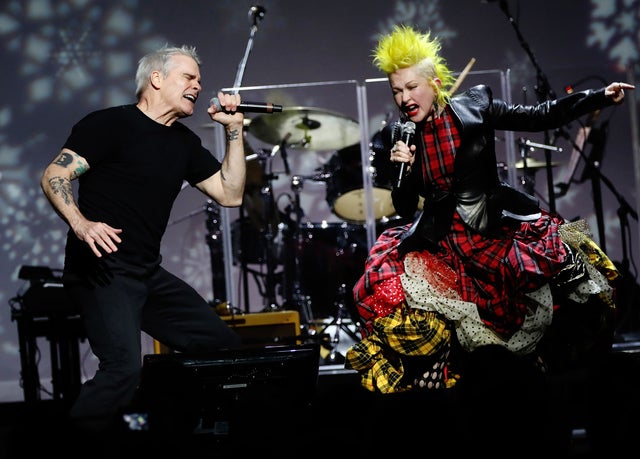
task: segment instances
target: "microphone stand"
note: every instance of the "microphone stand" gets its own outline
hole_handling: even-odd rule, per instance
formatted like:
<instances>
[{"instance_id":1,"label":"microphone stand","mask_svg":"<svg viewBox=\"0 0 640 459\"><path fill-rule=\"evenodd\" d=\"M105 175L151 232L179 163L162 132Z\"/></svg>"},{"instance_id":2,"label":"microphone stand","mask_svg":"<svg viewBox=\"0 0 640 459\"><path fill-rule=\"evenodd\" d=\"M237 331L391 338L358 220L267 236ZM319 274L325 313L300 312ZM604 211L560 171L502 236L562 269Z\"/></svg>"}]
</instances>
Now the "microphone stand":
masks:
<instances>
[{"instance_id":1,"label":"microphone stand","mask_svg":"<svg viewBox=\"0 0 640 459\"><path fill-rule=\"evenodd\" d=\"M232 283L231 268L233 261L233 250L231 240L231 229L229 213L229 209L223 208L220 213L223 233L230 236L223 238L223 260L227 260L224 264L225 276L225 294L234 295L234 291ZM254 37L258 29L257 25L259 21L264 18L265 10L262 6L252 6L248 13L251 24L250 35L244 55L238 67L234 84L234 93L237 93L241 84L248 58L253 45ZM227 311L233 311L235 307L234 301L228 298L227 305ZM242 241L244 237L243 235L242 220L241 221L239 230L240 232L240 240ZM249 305L245 304L245 312L249 312ZM211 267L216 270L216 265ZM215 231L215 228L208 228Z\"/></svg>"},{"instance_id":2,"label":"microphone stand","mask_svg":"<svg viewBox=\"0 0 640 459\"><path fill-rule=\"evenodd\" d=\"M515 20L509 10L506 0L500 0L499 3L500 8L504 13L514 29L522 47L528 55L537 72L537 83L535 89L538 96L538 102L551 99L555 99L556 95L543 72L527 42L525 40ZM546 171L547 175L548 199L549 211L554 213L556 208L555 201L555 196L552 171L552 163L551 150L545 150ZM545 131L545 144L550 145L555 144L555 139L551 139L548 131Z\"/></svg>"},{"instance_id":3,"label":"microphone stand","mask_svg":"<svg viewBox=\"0 0 640 459\"><path fill-rule=\"evenodd\" d=\"M234 85L234 92L237 93L242 81L247 60L252 49L255 35L258 29L257 25L259 20L263 20L265 13L265 9L260 6L252 6L250 9L248 14L252 24L250 31L250 35L243 58L239 64Z\"/></svg>"}]
</instances>

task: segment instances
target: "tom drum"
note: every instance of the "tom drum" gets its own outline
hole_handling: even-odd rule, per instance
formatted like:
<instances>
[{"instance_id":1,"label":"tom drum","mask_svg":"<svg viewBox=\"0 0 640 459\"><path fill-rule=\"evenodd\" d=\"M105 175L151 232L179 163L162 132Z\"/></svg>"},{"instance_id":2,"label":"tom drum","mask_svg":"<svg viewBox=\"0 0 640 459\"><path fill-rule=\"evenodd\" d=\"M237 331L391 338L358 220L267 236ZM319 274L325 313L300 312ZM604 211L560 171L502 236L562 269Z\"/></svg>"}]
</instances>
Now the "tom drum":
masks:
<instances>
[{"instance_id":1,"label":"tom drum","mask_svg":"<svg viewBox=\"0 0 640 459\"><path fill-rule=\"evenodd\" d=\"M327 164L330 176L327 182L327 188L326 199L334 214L347 221L355 223L361 223L366 222L366 201L363 183L362 159L360 145L358 144L337 151ZM392 165L387 154L371 150L369 158L371 166L373 205L373 212L376 220L395 215L395 210L391 201L392 177Z\"/></svg>"}]
</instances>

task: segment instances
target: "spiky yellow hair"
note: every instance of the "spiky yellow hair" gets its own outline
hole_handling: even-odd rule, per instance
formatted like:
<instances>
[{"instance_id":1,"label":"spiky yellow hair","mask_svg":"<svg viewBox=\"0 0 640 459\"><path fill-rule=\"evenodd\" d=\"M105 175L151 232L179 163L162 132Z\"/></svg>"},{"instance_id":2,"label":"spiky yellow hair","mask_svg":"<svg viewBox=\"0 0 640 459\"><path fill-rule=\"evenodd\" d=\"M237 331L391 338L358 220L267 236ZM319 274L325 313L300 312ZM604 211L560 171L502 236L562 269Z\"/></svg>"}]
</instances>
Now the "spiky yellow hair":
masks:
<instances>
[{"instance_id":1,"label":"spiky yellow hair","mask_svg":"<svg viewBox=\"0 0 640 459\"><path fill-rule=\"evenodd\" d=\"M381 36L376 47L373 52L373 62L376 67L388 75L399 69L410 67L428 62L434 71L435 75L424 75L429 78L438 78L441 82L441 89L438 93L438 103L443 104L450 95L449 90L454 82L454 78L444 59L440 56L441 44L437 37L431 37L431 32L421 33L412 27L404 25L396 25L391 33Z\"/></svg>"}]
</instances>

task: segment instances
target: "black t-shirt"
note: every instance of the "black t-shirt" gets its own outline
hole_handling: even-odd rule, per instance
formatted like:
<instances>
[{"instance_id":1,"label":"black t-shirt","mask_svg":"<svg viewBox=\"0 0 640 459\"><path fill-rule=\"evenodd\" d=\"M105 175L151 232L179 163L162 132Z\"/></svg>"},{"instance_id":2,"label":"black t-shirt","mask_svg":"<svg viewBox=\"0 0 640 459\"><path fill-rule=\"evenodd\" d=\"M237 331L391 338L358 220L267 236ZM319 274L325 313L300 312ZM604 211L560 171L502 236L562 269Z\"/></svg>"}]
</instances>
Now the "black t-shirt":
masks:
<instances>
[{"instance_id":1,"label":"black t-shirt","mask_svg":"<svg viewBox=\"0 0 640 459\"><path fill-rule=\"evenodd\" d=\"M176 122L169 126L159 124L148 117L134 105L126 105L97 111L89 114L75 125L64 146L85 158L89 165L89 170L78 178L78 206L85 217L91 220L103 222L122 230L118 252L106 258L140 272L147 271L160 263L160 244L168 222L172 206L185 180L192 186L212 175L220 169L221 164L201 143L199 137L183 124ZM73 231L69 231L67 242L65 268L77 271L96 259L87 244L77 239Z\"/></svg>"}]
</instances>

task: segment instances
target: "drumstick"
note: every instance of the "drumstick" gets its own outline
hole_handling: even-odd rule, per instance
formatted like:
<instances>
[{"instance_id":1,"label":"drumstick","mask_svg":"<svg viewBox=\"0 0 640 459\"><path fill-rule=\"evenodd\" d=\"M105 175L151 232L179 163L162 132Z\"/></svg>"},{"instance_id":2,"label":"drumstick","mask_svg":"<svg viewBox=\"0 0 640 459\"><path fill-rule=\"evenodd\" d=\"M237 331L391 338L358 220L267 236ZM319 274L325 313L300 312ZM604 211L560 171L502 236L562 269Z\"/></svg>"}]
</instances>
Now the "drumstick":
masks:
<instances>
[{"instance_id":1,"label":"drumstick","mask_svg":"<svg viewBox=\"0 0 640 459\"><path fill-rule=\"evenodd\" d=\"M450 94L452 95L459 87L463 80L465 79L471 68L475 63L475 58L471 58L471 59L464 69L460 74L457 79L452 86L450 90Z\"/></svg>"}]
</instances>

